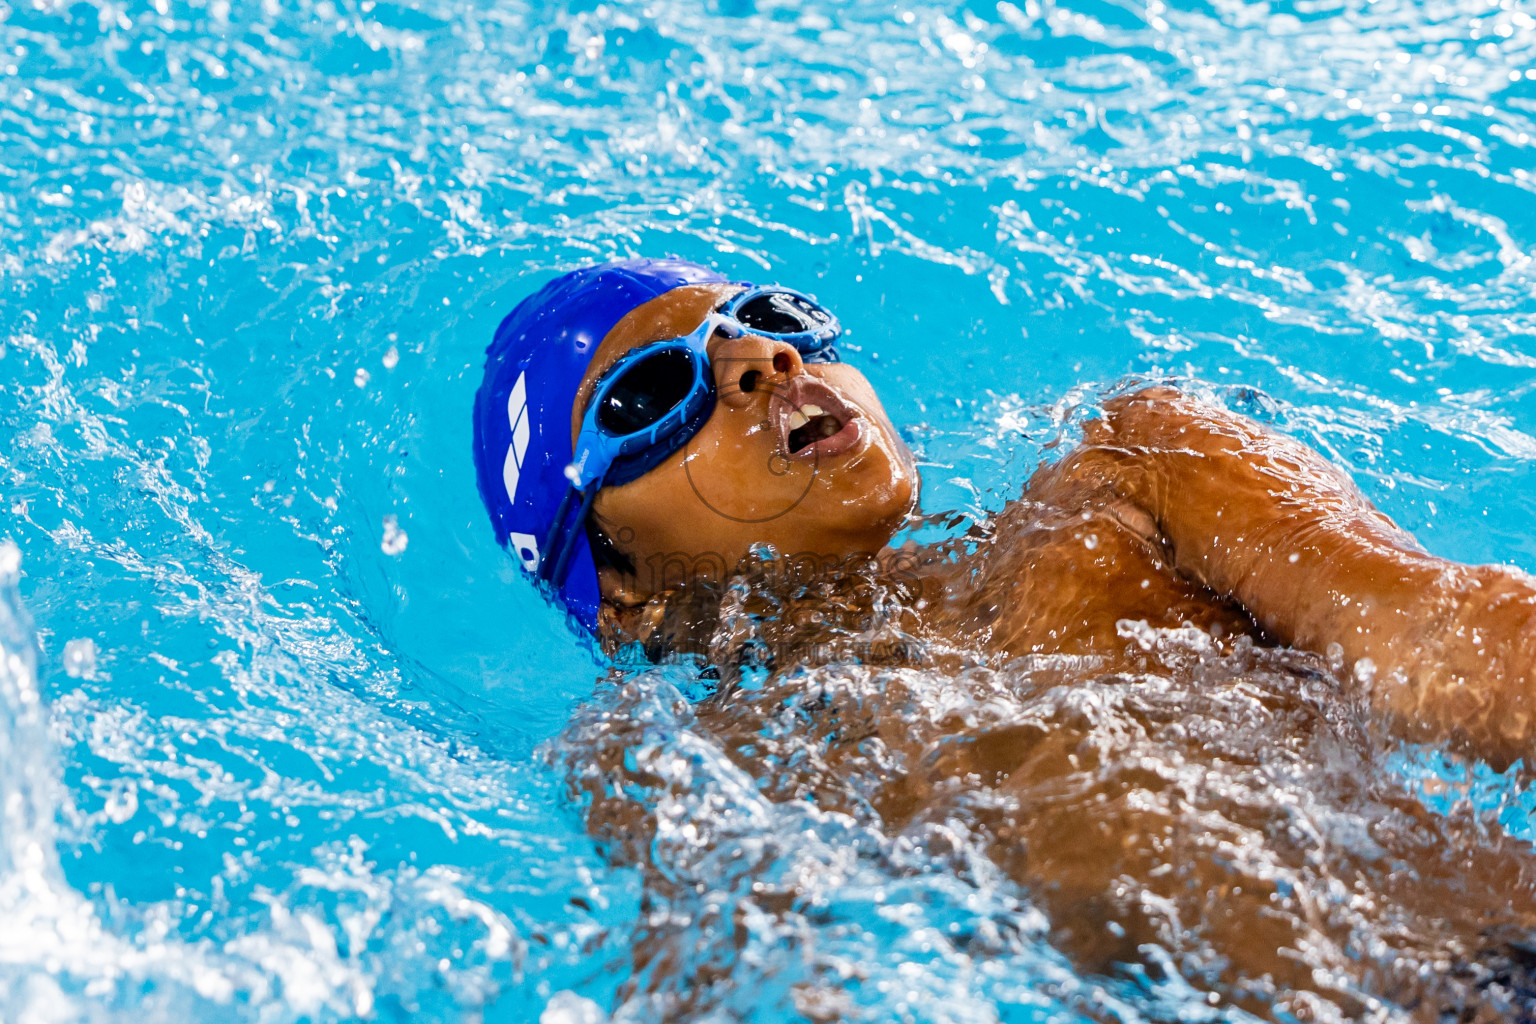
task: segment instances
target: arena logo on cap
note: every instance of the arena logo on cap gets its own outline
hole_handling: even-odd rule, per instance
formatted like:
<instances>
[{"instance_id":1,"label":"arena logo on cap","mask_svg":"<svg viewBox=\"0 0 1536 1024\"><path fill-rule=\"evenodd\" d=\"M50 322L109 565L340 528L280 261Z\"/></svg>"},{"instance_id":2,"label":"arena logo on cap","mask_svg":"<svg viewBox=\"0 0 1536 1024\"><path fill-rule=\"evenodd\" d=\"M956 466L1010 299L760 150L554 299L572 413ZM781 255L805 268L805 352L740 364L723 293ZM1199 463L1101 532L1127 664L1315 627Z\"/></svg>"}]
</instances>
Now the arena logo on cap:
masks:
<instances>
[{"instance_id":1,"label":"arena logo on cap","mask_svg":"<svg viewBox=\"0 0 1536 1024\"><path fill-rule=\"evenodd\" d=\"M530 429L527 412L526 385L526 371L519 375L509 397L507 406L512 432L512 440L507 451L503 468L503 479L508 497L515 505L517 498L516 492L529 440Z\"/></svg>"},{"instance_id":2,"label":"arena logo on cap","mask_svg":"<svg viewBox=\"0 0 1536 1024\"><path fill-rule=\"evenodd\" d=\"M512 439L507 451L503 467L503 480L509 500L516 504L516 493L530 437L530 427L527 409L526 371L520 374L509 396L507 408L512 431ZM527 571L537 570L540 559L537 540L530 534L509 531L508 538L513 549Z\"/></svg>"},{"instance_id":3,"label":"arena logo on cap","mask_svg":"<svg viewBox=\"0 0 1536 1024\"><path fill-rule=\"evenodd\" d=\"M540 558L536 538L529 534L514 532L509 532L508 537L510 544L526 570L530 572L537 572Z\"/></svg>"}]
</instances>

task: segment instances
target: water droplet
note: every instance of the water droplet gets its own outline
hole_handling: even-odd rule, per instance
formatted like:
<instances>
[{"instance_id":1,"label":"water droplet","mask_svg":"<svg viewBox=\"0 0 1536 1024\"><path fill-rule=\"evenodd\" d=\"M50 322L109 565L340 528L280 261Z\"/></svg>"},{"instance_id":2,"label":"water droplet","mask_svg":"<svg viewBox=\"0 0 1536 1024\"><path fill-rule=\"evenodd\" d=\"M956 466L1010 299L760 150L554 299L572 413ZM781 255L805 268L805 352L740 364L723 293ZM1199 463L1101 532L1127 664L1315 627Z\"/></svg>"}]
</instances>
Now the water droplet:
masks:
<instances>
[{"instance_id":1,"label":"water droplet","mask_svg":"<svg viewBox=\"0 0 1536 1024\"><path fill-rule=\"evenodd\" d=\"M129 820L138 811L137 786L131 782L121 788L114 787L107 797L103 809L106 818L117 824L121 824Z\"/></svg>"},{"instance_id":2,"label":"water droplet","mask_svg":"<svg viewBox=\"0 0 1536 1024\"><path fill-rule=\"evenodd\" d=\"M66 673L73 678L90 678L96 673L97 649L95 642L89 638L77 638L66 642L63 653L63 662Z\"/></svg>"},{"instance_id":3,"label":"water droplet","mask_svg":"<svg viewBox=\"0 0 1536 1024\"><path fill-rule=\"evenodd\" d=\"M608 1019L598 1004L587 998L567 990L553 994L539 1018L539 1024L601 1024Z\"/></svg>"},{"instance_id":4,"label":"water droplet","mask_svg":"<svg viewBox=\"0 0 1536 1024\"><path fill-rule=\"evenodd\" d=\"M398 555L406 549L408 542L408 536L405 530L399 527L397 517L391 514L385 516L383 522L384 529L380 547L383 552L388 555Z\"/></svg>"},{"instance_id":5,"label":"water droplet","mask_svg":"<svg viewBox=\"0 0 1536 1024\"><path fill-rule=\"evenodd\" d=\"M1116 622L1116 631L1118 636L1133 642L1142 650L1149 651L1155 646L1157 638L1157 631L1144 620L1135 620L1123 619Z\"/></svg>"}]
</instances>

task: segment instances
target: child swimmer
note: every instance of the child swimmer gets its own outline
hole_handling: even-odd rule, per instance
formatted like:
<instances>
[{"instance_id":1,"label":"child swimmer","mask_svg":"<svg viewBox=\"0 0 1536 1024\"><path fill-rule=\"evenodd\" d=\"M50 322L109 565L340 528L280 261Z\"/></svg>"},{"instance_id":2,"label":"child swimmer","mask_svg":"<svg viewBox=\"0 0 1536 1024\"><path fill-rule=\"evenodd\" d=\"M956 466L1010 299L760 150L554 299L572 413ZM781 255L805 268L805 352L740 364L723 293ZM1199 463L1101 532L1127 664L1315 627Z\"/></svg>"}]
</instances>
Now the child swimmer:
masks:
<instances>
[{"instance_id":1,"label":"child swimmer","mask_svg":"<svg viewBox=\"0 0 1536 1024\"><path fill-rule=\"evenodd\" d=\"M676 260L630 260L571 271L519 305L497 331L474 412L477 479L499 536L587 629L611 639L679 581L667 569L725 577L758 544L840 565L881 552L914 508L920 483L913 460L864 375L837 357L838 322L829 311L798 291L733 283L707 268ZM944 592L922 626L995 655L1089 654L1110 665L1127 645L1118 624L1130 621L1164 629L1191 623L1210 631L1342 656L1346 670L1370 684L1371 699L1409 739L1448 742L1501 768L1533 753L1536 719L1536 580L1510 567L1464 565L1430 555L1363 497L1348 477L1307 446L1239 416L1160 386L1113 399L1067 458L1040 471L992 524L993 538L970 558L924 558L922 572Z\"/></svg>"},{"instance_id":2,"label":"child swimmer","mask_svg":"<svg viewBox=\"0 0 1536 1024\"><path fill-rule=\"evenodd\" d=\"M824 601L782 600L747 585L780 637L774 673L755 691L728 691L697 706L696 724L767 792L867 821L900 843L930 844L942 864L958 827L1026 890L1050 921L1052 943L1086 972L1177 970L1219 1002L1274 1020L1389 1019L1485 1019L1536 1020L1536 856L1478 819L1431 813L1385 770L1354 709L1364 699L1405 738L1447 743L1501 767L1532 754L1536 584L1512 568L1465 566L1426 554L1319 454L1250 420L1161 387L1111 399L1076 450L1036 474L1020 497L966 541L922 552L888 547L917 502L917 470L866 378L838 358L836 317L802 293L730 282L703 267L673 260L630 260L565 274L518 306L496 332L474 413L478 482L501 541L608 649L640 637L651 651L694 644L728 620L693 595L760 570L759 543L820 574L795 584ZM666 743L622 710L578 716L562 746L590 828L618 858L650 863L658 807L687 797L645 760ZM821 620L870 611L838 588L884 572L914 580L924 599L897 600L898 635L1003 665L989 675L841 670L797 677L795 667L816 663ZM706 883L671 863L645 873L649 905L684 908L637 937L629 998L654 999L663 1020L705 1013L715 995L686 970L700 937L687 909ZM1179 672L1154 663L1156 629L1176 630L1218 652ZM750 883L758 909L816 906L817 894L768 876ZM704 648L726 679L739 649ZM715 844L709 815L695 821L698 843ZM807 735L777 740L787 720ZM677 964L678 979L642 965Z\"/></svg>"}]
</instances>

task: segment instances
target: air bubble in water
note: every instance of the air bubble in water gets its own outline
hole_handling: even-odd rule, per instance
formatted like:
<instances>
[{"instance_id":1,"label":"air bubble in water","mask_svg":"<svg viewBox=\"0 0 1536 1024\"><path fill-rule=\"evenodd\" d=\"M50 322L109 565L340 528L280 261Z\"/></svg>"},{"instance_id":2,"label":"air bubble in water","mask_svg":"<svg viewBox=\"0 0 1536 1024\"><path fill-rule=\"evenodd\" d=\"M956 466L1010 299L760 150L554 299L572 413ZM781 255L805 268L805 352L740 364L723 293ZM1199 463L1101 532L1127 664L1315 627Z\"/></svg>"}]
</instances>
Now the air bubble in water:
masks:
<instances>
[{"instance_id":1,"label":"air bubble in water","mask_svg":"<svg viewBox=\"0 0 1536 1024\"><path fill-rule=\"evenodd\" d=\"M384 530L380 548L387 555L398 555L406 549L408 542L408 536L405 530L399 527L397 517L392 514L385 516L383 522Z\"/></svg>"},{"instance_id":2,"label":"air bubble in water","mask_svg":"<svg viewBox=\"0 0 1536 1024\"><path fill-rule=\"evenodd\" d=\"M97 650L95 642L89 638L77 638L66 642L63 653L63 662L66 673L73 678L87 678L93 676L96 670Z\"/></svg>"},{"instance_id":3,"label":"air bubble in water","mask_svg":"<svg viewBox=\"0 0 1536 1024\"><path fill-rule=\"evenodd\" d=\"M359 367L354 376L354 384L360 388L366 387L369 381L371 376L366 369Z\"/></svg>"},{"instance_id":4,"label":"air bubble in water","mask_svg":"<svg viewBox=\"0 0 1536 1024\"><path fill-rule=\"evenodd\" d=\"M399 361L399 356L398 349L392 344L386 351L382 358L382 363L386 369L392 369L396 367Z\"/></svg>"}]
</instances>

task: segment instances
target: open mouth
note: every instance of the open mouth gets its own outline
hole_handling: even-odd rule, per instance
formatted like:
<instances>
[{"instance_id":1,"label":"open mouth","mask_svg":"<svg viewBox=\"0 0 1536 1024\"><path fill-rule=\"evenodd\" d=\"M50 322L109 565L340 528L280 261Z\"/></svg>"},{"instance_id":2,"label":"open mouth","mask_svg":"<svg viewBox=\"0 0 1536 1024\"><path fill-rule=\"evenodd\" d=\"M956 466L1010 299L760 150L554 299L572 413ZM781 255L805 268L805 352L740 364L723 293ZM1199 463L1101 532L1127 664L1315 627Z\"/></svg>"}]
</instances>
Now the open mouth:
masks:
<instances>
[{"instance_id":1,"label":"open mouth","mask_svg":"<svg viewBox=\"0 0 1536 1024\"><path fill-rule=\"evenodd\" d=\"M811 404L792 411L789 420L790 431L787 436L787 443L790 453L793 454L822 439L832 437L843 429L845 423L833 414L825 412L818 406Z\"/></svg>"},{"instance_id":2,"label":"open mouth","mask_svg":"<svg viewBox=\"0 0 1536 1024\"><path fill-rule=\"evenodd\" d=\"M771 404L783 451L792 459L815 459L839 454L855 446L863 434L860 414L826 384L816 378L799 375L773 397Z\"/></svg>"}]
</instances>

